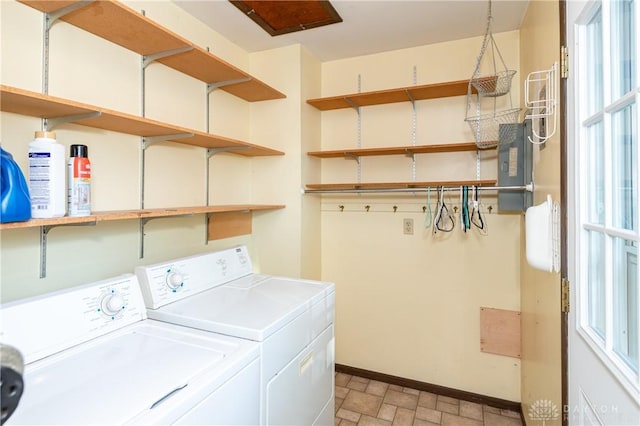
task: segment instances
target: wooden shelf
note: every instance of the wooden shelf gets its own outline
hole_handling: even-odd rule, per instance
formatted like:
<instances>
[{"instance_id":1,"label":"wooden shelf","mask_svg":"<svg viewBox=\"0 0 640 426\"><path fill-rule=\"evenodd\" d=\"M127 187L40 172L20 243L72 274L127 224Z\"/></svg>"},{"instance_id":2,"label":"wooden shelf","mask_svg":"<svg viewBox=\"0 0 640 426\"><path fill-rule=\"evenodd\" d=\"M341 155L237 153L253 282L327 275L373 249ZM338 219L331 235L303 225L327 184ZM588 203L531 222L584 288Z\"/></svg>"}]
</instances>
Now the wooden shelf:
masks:
<instances>
[{"instance_id":1,"label":"wooden shelf","mask_svg":"<svg viewBox=\"0 0 640 426\"><path fill-rule=\"evenodd\" d=\"M166 140L173 142L207 148L239 148L230 152L245 156L259 156L284 155L283 152L237 140L185 128L103 108L12 87L0 85L0 110L18 114L50 119L95 113L101 113L97 117L80 117L72 119L70 123L96 128L144 137L167 136L182 134L192 134L193 136L182 138L173 137Z\"/></svg>"},{"instance_id":2,"label":"wooden shelf","mask_svg":"<svg viewBox=\"0 0 640 426\"><path fill-rule=\"evenodd\" d=\"M351 94L331 97L311 99L307 100L307 103L322 111L349 108L356 106L368 106L410 101L415 100L424 100L466 95L468 91L469 80L456 81L416 86L412 86L385 90ZM474 88L472 93L476 93Z\"/></svg>"},{"instance_id":3,"label":"wooden shelf","mask_svg":"<svg viewBox=\"0 0 640 426\"><path fill-rule=\"evenodd\" d=\"M69 225L87 223L95 223L107 221L111 221L146 218L158 218L176 216L181 216L195 214L208 214L238 212L250 212L264 210L272 210L284 208L284 205L260 205L248 204L246 205L236 205L202 206L135 210L128 210L95 212L89 216L81 217L65 217L46 219L32 219L28 221L7 223L0 224L0 230L37 227L46 226Z\"/></svg>"},{"instance_id":4,"label":"wooden shelf","mask_svg":"<svg viewBox=\"0 0 640 426\"><path fill-rule=\"evenodd\" d=\"M350 149L321 151L307 152L308 155L320 158L343 158L369 156L404 155L442 153L476 151L478 148L475 142L465 142L463 143L440 144L411 146L385 147L379 148Z\"/></svg>"},{"instance_id":5,"label":"wooden shelf","mask_svg":"<svg viewBox=\"0 0 640 426\"><path fill-rule=\"evenodd\" d=\"M109 0L102 0L89 3L59 18L68 23L139 54L145 56L159 54L176 50L190 48L188 51L157 59L158 62L185 74L207 83L233 82L239 80L247 80L219 87L225 91L249 102L285 98L284 94L276 90L259 80L174 33L134 10L117 1ZM20 0L20 2L45 13L51 13L71 5L78 4L80 1L42 1Z\"/></svg>"},{"instance_id":6,"label":"wooden shelf","mask_svg":"<svg viewBox=\"0 0 640 426\"><path fill-rule=\"evenodd\" d=\"M307 184L307 189L322 190L347 190L370 189L400 189L423 188L429 187L434 188L441 186L495 186L498 181L486 179L484 180L443 181L402 182L382 182L360 183L337 183L315 184Z\"/></svg>"}]
</instances>

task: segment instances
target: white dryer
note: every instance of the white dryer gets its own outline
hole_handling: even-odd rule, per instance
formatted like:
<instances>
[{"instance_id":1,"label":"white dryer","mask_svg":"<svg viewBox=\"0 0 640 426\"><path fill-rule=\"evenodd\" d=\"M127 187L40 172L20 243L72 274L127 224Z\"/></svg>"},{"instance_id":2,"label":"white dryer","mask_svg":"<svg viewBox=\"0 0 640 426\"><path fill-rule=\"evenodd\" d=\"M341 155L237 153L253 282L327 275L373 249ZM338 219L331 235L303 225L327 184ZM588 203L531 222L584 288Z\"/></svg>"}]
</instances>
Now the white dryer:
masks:
<instances>
[{"instance_id":1,"label":"white dryer","mask_svg":"<svg viewBox=\"0 0 640 426\"><path fill-rule=\"evenodd\" d=\"M148 266L136 268L150 318L254 341L261 343L261 423L265 425L334 425L334 327L335 295L333 283L254 274L252 264L245 246L235 248L188 257Z\"/></svg>"},{"instance_id":2,"label":"white dryer","mask_svg":"<svg viewBox=\"0 0 640 426\"><path fill-rule=\"evenodd\" d=\"M16 410L8 420L8 424L191 424L251 425L259 422L259 345L250 341L201 331L148 319L137 279L132 273L111 279L6 304L0 306L0 342L17 348L25 359L24 392Z\"/></svg>"}]
</instances>

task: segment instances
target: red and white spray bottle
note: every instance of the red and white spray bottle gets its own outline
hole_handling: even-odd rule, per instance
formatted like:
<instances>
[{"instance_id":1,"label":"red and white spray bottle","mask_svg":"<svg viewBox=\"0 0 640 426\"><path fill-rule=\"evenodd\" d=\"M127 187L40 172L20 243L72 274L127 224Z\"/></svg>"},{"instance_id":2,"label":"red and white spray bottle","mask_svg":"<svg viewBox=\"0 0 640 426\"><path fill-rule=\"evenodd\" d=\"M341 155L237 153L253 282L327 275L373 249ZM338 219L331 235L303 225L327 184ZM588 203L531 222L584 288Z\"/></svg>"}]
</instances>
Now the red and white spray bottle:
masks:
<instances>
[{"instance_id":1,"label":"red and white spray bottle","mask_svg":"<svg viewBox=\"0 0 640 426\"><path fill-rule=\"evenodd\" d=\"M68 216L87 216L91 214L91 197L90 193L91 181L91 165L88 156L88 149L86 145L71 145L70 150L70 156L68 164Z\"/></svg>"}]
</instances>

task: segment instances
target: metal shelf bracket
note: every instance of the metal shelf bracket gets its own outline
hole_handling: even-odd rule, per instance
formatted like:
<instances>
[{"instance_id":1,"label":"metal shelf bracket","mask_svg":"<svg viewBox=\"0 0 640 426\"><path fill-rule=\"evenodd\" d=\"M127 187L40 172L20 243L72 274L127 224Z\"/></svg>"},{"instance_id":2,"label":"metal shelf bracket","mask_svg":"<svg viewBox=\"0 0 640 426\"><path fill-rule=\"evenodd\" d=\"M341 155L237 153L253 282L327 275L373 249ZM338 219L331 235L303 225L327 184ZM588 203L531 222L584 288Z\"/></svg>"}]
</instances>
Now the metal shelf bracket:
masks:
<instances>
[{"instance_id":1,"label":"metal shelf bracket","mask_svg":"<svg viewBox=\"0 0 640 426\"><path fill-rule=\"evenodd\" d=\"M152 63L159 59L187 52L193 50L193 46L187 46L183 47L148 55L142 55L142 65L143 69L147 67Z\"/></svg>"},{"instance_id":2,"label":"metal shelf bracket","mask_svg":"<svg viewBox=\"0 0 640 426\"><path fill-rule=\"evenodd\" d=\"M215 90L219 88L231 85L243 83L253 80L252 79L251 77L244 77L238 79L222 81L213 83L207 83L207 93L209 94Z\"/></svg>"},{"instance_id":3,"label":"metal shelf bracket","mask_svg":"<svg viewBox=\"0 0 640 426\"><path fill-rule=\"evenodd\" d=\"M249 146L227 146L229 147L209 148L207 150L207 159L209 159L213 156L219 153L229 152L234 151L246 150L250 148Z\"/></svg>"},{"instance_id":4,"label":"metal shelf bracket","mask_svg":"<svg viewBox=\"0 0 640 426\"><path fill-rule=\"evenodd\" d=\"M194 214L180 214L182 215L177 215L158 217L140 218L139 222L140 236L140 245L139 258L142 259L144 258L144 239L145 235L146 235L144 231L146 224L152 220L156 219L177 218L190 217Z\"/></svg>"},{"instance_id":5,"label":"metal shelf bracket","mask_svg":"<svg viewBox=\"0 0 640 426\"><path fill-rule=\"evenodd\" d=\"M346 152L344 156L346 160L347 159L350 160L355 160L359 165L362 157L355 154Z\"/></svg>"},{"instance_id":6,"label":"metal shelf bracket","mask_svg":"<svg viewBox=\"0 0 640 426\"><path fill-rule=\"evenodd\" d=\"M78 121L84 119L99 117L103 114L101 111L95 111L90 113L73 115L53 118L44 118L44 130L50 131L59 126L66 123Z\"/></svg>"},{"instance_id":7,"label":"metal shelf bracket","mask_svg":"<svg viewBox=\"0 0 640 426\"><path fill-rule=\"evenodd\" d=\"M144 151L152 145L162 142L170 140L180 139L193 137L195 135L192 133L180 133L178 134L166 135L158 136L142 137L142 150Z\"/></svg>"},{"instance_id":8,"label":"metal shelf bracket","mask_svg":"<svg viewBox=\"0 0 640 426\"><path fill-rule=\"evenodd\" d=\"M98 223L95 221L91 222L77 223L68 224L46 225L40 227L40 273L39 278L46 278L47 254L47 239L49 231L57 227L68 226L94 226Z\"/></svg>"},{"instance_id":9,"label":"metal shelf bracket","mask_svg":"<svg viewBox=\"0 0 640 426\"><path fill-rule=\"evenodd\" d=\"M89 4L94 2L96 0L84 0L61 8L51 12L45 14L46 25L47 32L56 21L64 16Z\"/></svg>"}]
</instances>

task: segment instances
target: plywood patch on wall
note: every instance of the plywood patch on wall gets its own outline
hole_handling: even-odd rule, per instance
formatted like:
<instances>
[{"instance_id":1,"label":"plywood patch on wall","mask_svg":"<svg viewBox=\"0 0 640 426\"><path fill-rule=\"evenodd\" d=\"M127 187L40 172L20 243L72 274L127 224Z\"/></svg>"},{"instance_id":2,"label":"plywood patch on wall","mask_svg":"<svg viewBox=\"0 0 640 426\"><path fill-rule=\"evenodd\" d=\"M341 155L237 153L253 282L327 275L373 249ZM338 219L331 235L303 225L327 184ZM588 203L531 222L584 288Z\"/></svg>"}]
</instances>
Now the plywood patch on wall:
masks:
<instances>
[{"instance_id":1,"label":"plywood patch on wall","mask_svg":"<svg viewBox=\"0 0 640 426\"><path fill-rule=\"evenodd\" d=\"M481 307L480 312L480 343L481 351L489 353L520 358L521 354L521 349L520 312L493 308Z\"/></svg>"},{"instance_id":2,"label":"plywood patch on wall","mask_svg":"<svg viewBox=\"0 0 640 426\"><path fill-rule=\"evenodd\" d=\"M242 235L252 234L252 213L248 211L246 212L228 212L211 214L209 218L208 231L208 241L227 238Z\"/></svg>"}]
</instances>

